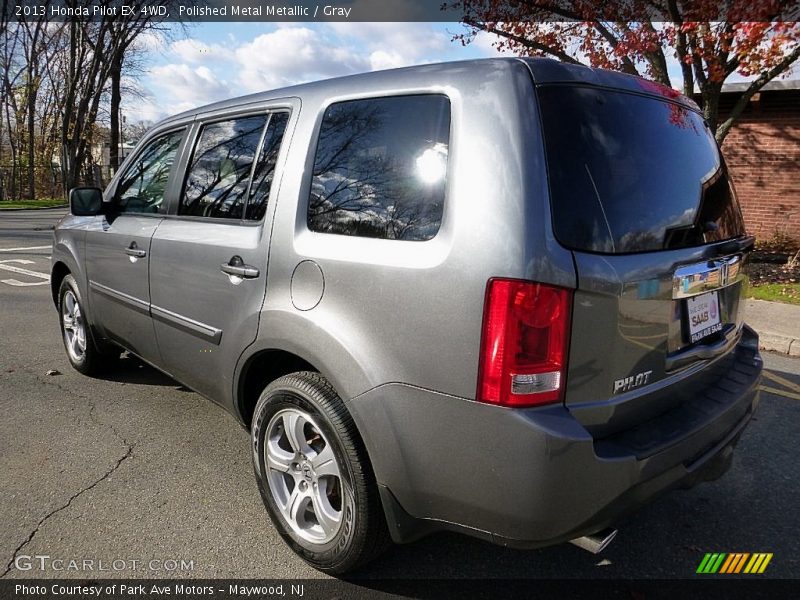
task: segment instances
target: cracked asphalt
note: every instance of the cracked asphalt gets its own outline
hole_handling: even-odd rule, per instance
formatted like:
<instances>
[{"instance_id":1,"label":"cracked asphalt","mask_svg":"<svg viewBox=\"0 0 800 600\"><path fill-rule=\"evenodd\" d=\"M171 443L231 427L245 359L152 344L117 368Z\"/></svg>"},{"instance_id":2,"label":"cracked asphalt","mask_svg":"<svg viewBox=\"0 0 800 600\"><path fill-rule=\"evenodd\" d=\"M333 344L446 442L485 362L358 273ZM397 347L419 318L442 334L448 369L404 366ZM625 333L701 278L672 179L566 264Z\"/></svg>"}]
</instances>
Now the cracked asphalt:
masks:
<instances>
[{"instance_id":1,"label":"cracked asphalt","mask_svg":"<svg viewBox=\"0 0 800 600\"><path fill-rule=\"evenodd\" d=\"M224 411L160 373L128 357L105 379L86 378L71 369L65 356L48 285L32 285L40 280L16 272L14 277L30 286L4 284L0 273L0 479L3 496L0 514L0 577L249 577L310 578L321 576L286 549L269 522L255 486L250 463L248 435ZM527 552L508 550L452 534L435 535L414 544L396 548L359 575L366 578L691 578L705 552L774 552L766 577L800 577L800 528L797 430L800 408L800 360L765 355L769 371L778 378L768 384L786 394L763 393L760 409L740 442L732 470L719 481L667 495L619 525L617 540L599 557L567 545ZM36 213L0 213L0 262L11 260L34 272L47 272L49 249L6 250L47 246L58 211ZM95 570L59 571L49 562L43 571L34 559L27 570L14 563L25 557L50 556L49 560L91 560ZM114 560L125 562L125 569L96 572L100 561L108 568ZM191 569L166 570L166 564L191 561Z\"/></svg>"}]
</instances>

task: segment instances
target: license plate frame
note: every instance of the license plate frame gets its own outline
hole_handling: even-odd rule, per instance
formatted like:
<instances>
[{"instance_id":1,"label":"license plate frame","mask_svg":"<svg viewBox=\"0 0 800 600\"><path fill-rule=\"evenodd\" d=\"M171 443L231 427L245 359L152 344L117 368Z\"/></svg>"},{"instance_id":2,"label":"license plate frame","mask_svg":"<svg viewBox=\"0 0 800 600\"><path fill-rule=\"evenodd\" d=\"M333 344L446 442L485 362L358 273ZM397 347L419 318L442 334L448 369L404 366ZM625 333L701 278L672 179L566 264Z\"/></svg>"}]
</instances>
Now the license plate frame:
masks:
<instances>
[{"instance_id":1,"label":"license plate frame","mask_svg":"<svg viewBox=\"0 0 800 600\"><path fill-rule=\"evenodd\" d=\"M722 322L718 290L705 293L685 299L686 317L685 326L689 343L696 343L722 330Z\"/></svg>"}]
</instances>

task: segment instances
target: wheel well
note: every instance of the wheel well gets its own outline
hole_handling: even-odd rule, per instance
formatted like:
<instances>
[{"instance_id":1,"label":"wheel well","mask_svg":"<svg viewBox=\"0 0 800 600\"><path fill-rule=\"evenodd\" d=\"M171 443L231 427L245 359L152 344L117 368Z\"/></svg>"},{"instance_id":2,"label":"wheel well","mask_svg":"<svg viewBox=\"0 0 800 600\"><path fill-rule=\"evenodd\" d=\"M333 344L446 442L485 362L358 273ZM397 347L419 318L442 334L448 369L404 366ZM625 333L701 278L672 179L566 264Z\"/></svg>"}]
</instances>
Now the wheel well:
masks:
<instances>
[{"instance_id":1,"label":"wheel well","mask_svg":"<svg viewBox=\"0 0 800 600\"><path fill-rule=\"evenodd\" d=\"M54 266L52 270L50 283L51 285L51 293L55 305L58 306L58 296L61 284L66 275L71 274L68 268L63 262L57 262Z\"/></svg>"},{"instance_id":2,"label":"wheel well","mask_svg":"<svg viewBox=\"0 0 800 600\"><path fill-rule=\"evenodd\" d=\"M266 350L255 355L249 359L243 368L240 378L238 398L238 410L244 425L249 429L256 404L261 393L267 385L276 379L290 373L301 371L319 371L314 366L298 356L282 350Z\"/></svg>"}]
</instances>

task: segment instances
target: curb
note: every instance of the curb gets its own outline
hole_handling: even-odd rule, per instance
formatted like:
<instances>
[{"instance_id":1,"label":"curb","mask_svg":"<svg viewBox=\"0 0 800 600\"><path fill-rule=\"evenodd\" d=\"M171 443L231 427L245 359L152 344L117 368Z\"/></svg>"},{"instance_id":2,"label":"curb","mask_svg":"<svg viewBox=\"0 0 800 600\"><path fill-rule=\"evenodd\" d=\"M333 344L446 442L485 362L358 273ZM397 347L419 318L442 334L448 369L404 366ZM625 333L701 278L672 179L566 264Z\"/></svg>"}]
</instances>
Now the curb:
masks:
<instances>
[{"instance_id":1,"label":"curb","mask_svg":"<svg viewBox=\"0 0 800 600\"><path fill-rule=\"evenodd\" d=\"M769 351L776 352L794 357L800 357L800 339L795 338L781 334L776 333L759 331L759 347L764 350Z\"/></svg>"},{"instance_id":2,"label":"curb","mask_svg":"<svg viewBox=\"0 0 800 600\"><path fill-rule=\"evenodd\" d=\"M17 207L11 208L3 208L0 202L0 212L32 211L50 210L67 208L70 206L67 204L53 206L41 207L35 207L21 208Z\"/></svg>"}]
</instances>

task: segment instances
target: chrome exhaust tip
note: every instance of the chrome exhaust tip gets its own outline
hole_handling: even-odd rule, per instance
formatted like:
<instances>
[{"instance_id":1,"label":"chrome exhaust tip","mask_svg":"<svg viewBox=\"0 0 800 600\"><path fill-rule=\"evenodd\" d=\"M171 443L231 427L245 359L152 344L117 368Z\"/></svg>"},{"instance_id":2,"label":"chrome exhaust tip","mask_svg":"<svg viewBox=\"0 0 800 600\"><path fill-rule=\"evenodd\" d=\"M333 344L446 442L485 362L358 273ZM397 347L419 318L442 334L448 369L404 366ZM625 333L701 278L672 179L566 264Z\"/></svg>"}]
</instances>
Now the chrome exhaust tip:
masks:
<instances>
[{"instance_id":1,"label":"chrome exhaust tip","mask_svg":"<svg viewBox=\"0 0 800 600\"><path fill-rule=\"evenodd\" d=\"M593 554L598 554L604 550L613 540L617 533L616 529L608 528L594 534L570 540L570 543Z\"/></svg>"}]
</instances>

